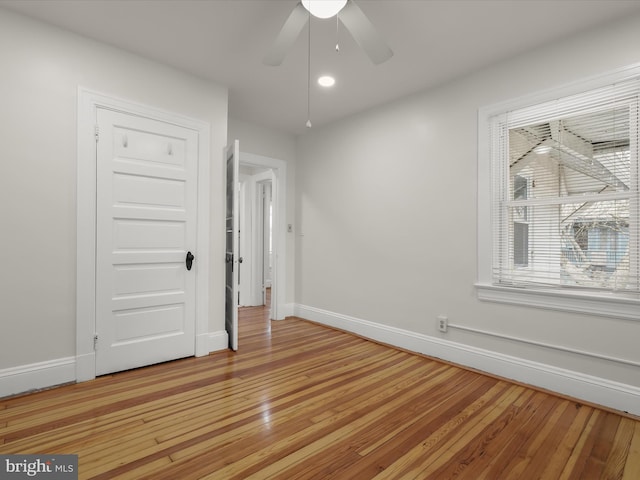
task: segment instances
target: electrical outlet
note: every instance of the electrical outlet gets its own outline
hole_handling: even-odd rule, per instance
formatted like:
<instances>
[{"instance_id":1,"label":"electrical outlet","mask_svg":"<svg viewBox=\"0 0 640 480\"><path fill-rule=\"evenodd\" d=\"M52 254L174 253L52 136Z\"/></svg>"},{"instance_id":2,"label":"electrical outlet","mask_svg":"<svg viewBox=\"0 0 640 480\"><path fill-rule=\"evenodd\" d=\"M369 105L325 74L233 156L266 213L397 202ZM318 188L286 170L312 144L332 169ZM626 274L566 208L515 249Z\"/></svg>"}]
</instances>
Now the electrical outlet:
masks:
<instances>
[{"instance_id":1,"label":"electrical outlet","mask_svg":"<svg viewBox=\"0 0 640 480\"><path fill-rule=\"evenodd\" d=\"M439 315L437 318L437 326L439 331L442 332L446 333L448 328L448 317L444 315Z\"/></svg>"}]
</instances>

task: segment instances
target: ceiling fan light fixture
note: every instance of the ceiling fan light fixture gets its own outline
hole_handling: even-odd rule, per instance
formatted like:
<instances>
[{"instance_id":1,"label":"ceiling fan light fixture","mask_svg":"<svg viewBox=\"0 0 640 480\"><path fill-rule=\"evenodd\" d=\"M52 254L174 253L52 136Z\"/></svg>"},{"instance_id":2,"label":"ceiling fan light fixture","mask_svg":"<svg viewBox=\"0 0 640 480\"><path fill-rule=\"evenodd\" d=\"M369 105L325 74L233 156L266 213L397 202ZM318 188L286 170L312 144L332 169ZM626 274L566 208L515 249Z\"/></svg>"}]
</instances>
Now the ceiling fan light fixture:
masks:
<instances>
[{"instance_id":1,"label":"ceiling fan light fixture","mask_svg":"<svg viewBox=\"0 0 640 480\"><path fill-rule=\"evenodd\" d=\"M318 18L325 19L330 18L336 15L343 9L347 2L347 0L301 0L302 6L314 16Z\"/></svg>"}]
</instances>

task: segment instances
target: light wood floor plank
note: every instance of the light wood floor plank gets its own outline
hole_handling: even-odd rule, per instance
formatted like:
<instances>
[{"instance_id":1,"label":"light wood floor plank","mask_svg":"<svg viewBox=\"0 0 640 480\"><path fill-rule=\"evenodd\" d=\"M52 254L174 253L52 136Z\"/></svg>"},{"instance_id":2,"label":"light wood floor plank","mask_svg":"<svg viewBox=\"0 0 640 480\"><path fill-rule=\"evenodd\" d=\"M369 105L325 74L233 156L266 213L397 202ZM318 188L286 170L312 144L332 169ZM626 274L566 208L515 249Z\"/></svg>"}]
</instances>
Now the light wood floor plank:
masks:
<instances>
[{"instance_id":1,"label":"light wood floor plank","mask_svg":"<svg viewBox=\"0 0 640 480\"><path fill-rule=\"evenodd\" d=\"M625 464L622 480L634 480L640 478L640 422L634 422L634 434L630 446L628 455Z\"/></svg>"},{"instance_id":2,"label":"light wood floor plank","mask_svg":"<svg viewBox=\"0 0 640 480\"><path fill-rule=\"evenodd\" d=\"M621 420L610 449L608 457L604 463L602 478L613 479L622 478L626 461L629 455L629 451L634 433L635 422L623 417Z\"/></svg>"}]
</instances>

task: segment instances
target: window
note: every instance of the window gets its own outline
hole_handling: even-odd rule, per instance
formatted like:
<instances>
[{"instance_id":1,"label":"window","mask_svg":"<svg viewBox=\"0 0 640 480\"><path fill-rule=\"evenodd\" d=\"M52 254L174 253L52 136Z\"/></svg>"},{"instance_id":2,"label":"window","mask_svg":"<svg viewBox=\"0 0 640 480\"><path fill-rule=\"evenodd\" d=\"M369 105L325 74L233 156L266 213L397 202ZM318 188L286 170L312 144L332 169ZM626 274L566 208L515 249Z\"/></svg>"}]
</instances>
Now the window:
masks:
<instances>
[{"instance_id":1,"label":"window","mask_svg":"<svg viewBox=\"0 0 640 480\"><path fill-rule=\"evenodd\" d=\"M527 292L536 293L536 305L591 312L590 308L563 305L562 297L602 299L607 304L617 301L632 302L622 309L627 317L640 318L640 210L638 145L639 131L640 67L635 67L631 76L627 70L615 82L605 83L615 74L590 83L591 89L577 84L557 92L547 92L543 101L530 102L525 99L500 106L489 107L480 111L479 174L479 295L481 299L526 303ZM596 306L603 315L610 310L605 304ZM517 302L508 292L517 290Z\"/></svg>"}]
</instances>

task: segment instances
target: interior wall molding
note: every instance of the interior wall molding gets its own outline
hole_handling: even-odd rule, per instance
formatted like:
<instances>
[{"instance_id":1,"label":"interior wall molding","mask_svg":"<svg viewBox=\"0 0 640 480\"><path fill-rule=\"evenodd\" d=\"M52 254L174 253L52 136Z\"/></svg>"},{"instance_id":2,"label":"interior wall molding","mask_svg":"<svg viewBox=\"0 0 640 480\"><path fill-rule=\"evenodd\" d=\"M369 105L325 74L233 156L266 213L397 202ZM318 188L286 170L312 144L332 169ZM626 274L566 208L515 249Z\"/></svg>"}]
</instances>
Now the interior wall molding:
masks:
<instances>
[{"instance_id":1,"label":"interior wall molding","mask_svg":"<svg viewBox=\"0 0 640 480\"><path fill-rule=\"evenodd\" d=\"M0 397L4 397L38 390L78 381L87 375L81 371L85 369L93 371L94 361L94 352L84 356L69 357L14 367L0 370ZM212 352L226 350L228 346L228 336L225 330L201 334L196 337L196 356L206 355Z\"/></svg>"},{"instance_id":2,"label":"interior wall molding","mask_svg":"<svg viewBox=\"0 0 640 480\"><path fill-rule=\"evenodd\" d=\"M369 321L309 306L295 304L295 315L301 318L353 333L366 338L477 370L554 392L591 403L635 415L640 415L640 388L611 380L503 354L459 343Z\"/></svg>"},{"instance_id":3,"label":"interior wall molding","mask_svg":"<svg viewBox=\"0 0 640 480\"><path fill-rule=\"evenodd\" d=\"M285 305L285 317L288 317L296 315L296 304L292 303L288 303L286 304Z\"/></svg>"},{"instance_id":4,"label":"interior wall molding","mask_svg":"<svg viewBox=\"0 0 640 480\"><path fill-rule=\"evenodd\" d=\"M38 390L76 381L76 360L74 356L14 367L0 370L0 397L4 397Z\"/></svg>"},{"instance_id":5,"label":"interior wall molding","mask_svg":"<svg viewBox=\"0 0 640 480\"><path fill-rule=\"evenodd\" d=\"M228 348L228 333L224 330L202 334L196 336L196 343L195 356L202 356L210 354L208 353L224 350Z\"/></svg>"}]
</instances>

